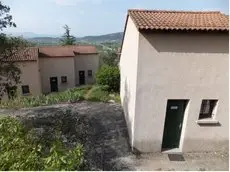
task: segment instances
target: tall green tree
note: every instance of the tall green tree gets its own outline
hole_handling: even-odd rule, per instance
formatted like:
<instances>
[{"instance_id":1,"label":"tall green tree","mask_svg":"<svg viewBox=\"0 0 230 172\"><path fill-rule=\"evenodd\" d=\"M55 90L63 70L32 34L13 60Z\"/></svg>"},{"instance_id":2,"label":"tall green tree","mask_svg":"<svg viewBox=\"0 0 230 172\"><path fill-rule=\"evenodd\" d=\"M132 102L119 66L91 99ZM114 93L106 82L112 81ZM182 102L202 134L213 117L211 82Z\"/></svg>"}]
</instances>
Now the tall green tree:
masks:
<instances>
[{"instance_id":1,"label":"tall green tree","mask_svg":"<svg viewBox=\"0 0 230 172\"><path fill-rule=\"evenodd\" d=\"M8 27L16 27L16 24L12 21L12 17L9 13L10 11L10 7L5 5L0 1L0 32L1 30L0 37L0 100L5 93L8 93L8 97L11 98L15 97L16 89L17 91L17 86L20 82L20 79L21 71L16 62L11 59L21 54L22 54L26 56L27 52L26 54L27 49L26 48L28 44L25 40L19 37L15 37L7 36L7 35L3 33L3 30Z\"/></svg>"},{"instance_id":2,"label":"tall green tree","mask_svg":"<svg viewBox=\"0 0 230 172\"><path fill-rule=\"evenodd\" d=\"M64 34L62 37L61 42L62 45L75 45L76 38L72 35L70 33L70 29L68 25L65 25L63 28L65 29L65 33Z\"/></svg>"}]
</instances>

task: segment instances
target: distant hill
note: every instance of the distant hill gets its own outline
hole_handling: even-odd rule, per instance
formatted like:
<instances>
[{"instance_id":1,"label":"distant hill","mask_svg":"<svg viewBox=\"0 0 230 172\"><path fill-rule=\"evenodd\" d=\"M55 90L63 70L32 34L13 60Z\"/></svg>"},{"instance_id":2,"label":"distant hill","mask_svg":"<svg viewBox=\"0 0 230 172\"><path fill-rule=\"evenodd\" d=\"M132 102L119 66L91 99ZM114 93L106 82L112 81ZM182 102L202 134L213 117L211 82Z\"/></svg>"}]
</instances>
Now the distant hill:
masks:
<instances>
[{"instance_id":1,"label":"distant hill","mask_svg":"<svg viewBox=\"0 0 230 172\"><path fill-rule=\"evenodd\" d=\"M27 40L38 45L58 45L60 41L60 38L48 37L37 37L33 38L28 38Z\"/></svg>"},{"instance_id":2,"label":"distant hill","mask_svg":"<svg viewBox=\"0 0 230 172\"><path fill-rule=\"evenodd\" d=\"M87 36L79 38L77 38L77 41L95 42L121 42L123 36L123 32L116 32L118 33L113 33L104 35L94 36Z\"/></svg>"},{"instance_id":3,"label":"distant hill","mask_svg":"<svg viewBox=\"0 0 230 172\"><path fill-rule=\"evenodd\" d=\"M44 34L39 34L31 32L14 32L12 33L10 32L5 33L13 36L21 36L25 38L26 39L34 38L39 37L60 37L58 35Z\"/></svg>"},{"instance_id":4,"label":"distant hill","mask_svg":"<svg viewBox=\"0 0 230 172\"><path fill-rule=\"evenodd\" d=\"M94 36L88 36L76 38L78 43L86 43L84 44L91 43L100 43L111 42L120 43L122 40L123 32L116 32L118 33L113 33L104 35ZM31 42L40 45L56 45L60 43L60 38L56 37L36 37L32 38L26 38Z\"/></svg>"}]
</instances>

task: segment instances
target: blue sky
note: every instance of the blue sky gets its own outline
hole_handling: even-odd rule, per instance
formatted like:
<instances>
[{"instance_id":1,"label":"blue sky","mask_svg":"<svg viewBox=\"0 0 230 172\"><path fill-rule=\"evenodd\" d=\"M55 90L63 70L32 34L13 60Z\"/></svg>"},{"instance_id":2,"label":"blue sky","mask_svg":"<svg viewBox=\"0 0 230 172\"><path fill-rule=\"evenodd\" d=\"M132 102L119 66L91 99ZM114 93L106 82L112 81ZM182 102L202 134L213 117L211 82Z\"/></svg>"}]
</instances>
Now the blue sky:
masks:
<instances>
[{"instance_id":1,"label":"blue sky","mask_svg":"<svg viewBox=\"0 0 230 172\"><path fill-rule=\"evenodd\" d=\"M11 28L6 30L9 32L32 32L42 34L62 35L63 31L62 26L66 24L71 28L71 32L76 36L97 35L123 31L127 12L127 9L138 9L183 10L213 10L222 12L228 14L228 9L229 7L228 0L2 0L3 3L11 7L11 13L18 28Z\"/></svg>"}]
</instances>

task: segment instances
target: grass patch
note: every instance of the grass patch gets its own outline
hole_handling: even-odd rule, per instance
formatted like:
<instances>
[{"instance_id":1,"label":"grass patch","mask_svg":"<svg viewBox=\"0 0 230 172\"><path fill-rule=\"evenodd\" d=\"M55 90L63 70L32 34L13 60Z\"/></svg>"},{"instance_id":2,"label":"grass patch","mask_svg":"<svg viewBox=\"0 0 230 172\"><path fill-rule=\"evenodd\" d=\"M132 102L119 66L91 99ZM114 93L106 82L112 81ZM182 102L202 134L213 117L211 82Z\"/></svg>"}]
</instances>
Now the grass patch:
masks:
<instances>
[{"instance_id":1,"label":"grass patch","mask_svg":"<svg viewBox=\"0 0 230 172\"><path fill-rule=\"evenodd\" d=\"M105 102L109 100L109 92L105 90L101 89L103 88L99 86L95 86L90 90L88 90L90 91L86 94L85 99L91 101L100 101Z\"/></svg>"},{"instance_id":2,"label":"grass patch","mask_svg":"<svg viewBox=\"0 0 230 172\"><path fill-rule=\"evenodd\" d=\"M0 102L0 108L17 108L32 107L48 105L60 103L70 102L70 103L84 100L93 101L99 101L106 102L110 100L114 100L115 102L120 103L120 98L118 93L111 93L107 91L106 87L102 86L94 85L88 85L79 87L69 89L65 91L56 93L52 93L47 95L34 96L24 97L19 97L13 100L5 101Z\"/></svg>"}]
</instances>

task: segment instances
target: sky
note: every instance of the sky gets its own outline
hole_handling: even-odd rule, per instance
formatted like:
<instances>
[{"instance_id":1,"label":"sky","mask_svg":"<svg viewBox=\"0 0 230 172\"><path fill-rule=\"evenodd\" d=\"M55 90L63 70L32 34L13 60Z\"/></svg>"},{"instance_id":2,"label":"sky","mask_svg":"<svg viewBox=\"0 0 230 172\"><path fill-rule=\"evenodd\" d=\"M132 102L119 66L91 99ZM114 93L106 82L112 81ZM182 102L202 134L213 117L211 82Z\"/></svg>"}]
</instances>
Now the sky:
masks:
<instances>
[{"instance_id":1,"label":"sky","mask_svg":"<svg viewBox=\"0 0 230 172\"><path fill-rule=\"evenodd\" d=\"M129 9L143 9L166 10L180 10L205 11L209 10L220 11L223 13L228 14L229 8L228 0L1 0L3 4L10 6L11 10L10 13L13 17L13 19L17 26L17 28L10 28L5 31L13 33L18 32L31 32L39 34L56 35L61 35L64 31L63 27L66 23L71 28L71 32L73 35L78 37L90 35L99 35L123 31L125 23L128 8Z\"/></svg>"}]
</instances>

